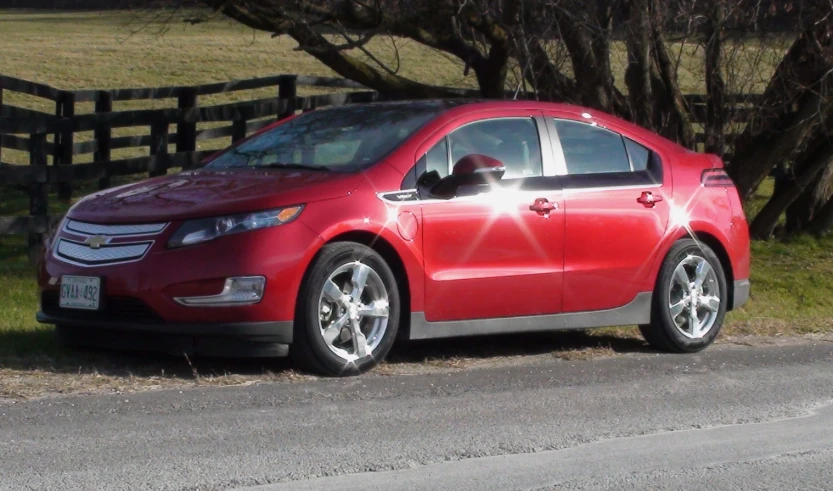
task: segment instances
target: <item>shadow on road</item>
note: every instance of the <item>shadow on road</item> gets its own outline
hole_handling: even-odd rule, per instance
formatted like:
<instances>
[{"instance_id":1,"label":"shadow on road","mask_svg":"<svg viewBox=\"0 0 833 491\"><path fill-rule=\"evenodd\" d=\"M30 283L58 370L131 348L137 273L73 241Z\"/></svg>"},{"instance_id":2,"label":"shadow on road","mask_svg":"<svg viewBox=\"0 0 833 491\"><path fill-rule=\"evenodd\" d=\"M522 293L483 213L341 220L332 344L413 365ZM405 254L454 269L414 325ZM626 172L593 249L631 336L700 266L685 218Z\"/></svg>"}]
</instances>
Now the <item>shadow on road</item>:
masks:
<instances>
[{"instance_id":1,"label":"shadow on road","mask_svg":"<svg viewBox=\"0 0 833 491\"><path fill-rule=\"evenodd\" d=\"M570 331L554 333L527 333L523 334L453 338L440 340L401 342L395 345L387 360L396 363L421 363L427 360L463 359L480 359L549 354L563 358L581 358L605 354L651 351L635 330L625 329L617 329L614 334L585 331Z\"/></svg>"},{"instance_id":2,"label":"shadow on road","mask_svg":"<svg viewBox=\"0 0 833 491\"><path fill-rule=\"evenodd\" d=\"M194 358L130 352L67 348L60 346L54 341L51 328L36 331L0 332L0 347L14 347L4 352L28 353L21 356L0 355L0 370L6 369L43 374L90 374L114 377L160 377L190 380L209 378L257 376L267 374L276 378L297 374L289 358L236 359L216 358ZM612 333L580 331L473 337L425 341L398 341L387 358L387 362L407 371L410 364L416 372L422 365L456 366L462 362L548 354L556 358L583 359L620 353L649 352L647 345L630 330L619 329Z\"/></svg>"}]
</instances>

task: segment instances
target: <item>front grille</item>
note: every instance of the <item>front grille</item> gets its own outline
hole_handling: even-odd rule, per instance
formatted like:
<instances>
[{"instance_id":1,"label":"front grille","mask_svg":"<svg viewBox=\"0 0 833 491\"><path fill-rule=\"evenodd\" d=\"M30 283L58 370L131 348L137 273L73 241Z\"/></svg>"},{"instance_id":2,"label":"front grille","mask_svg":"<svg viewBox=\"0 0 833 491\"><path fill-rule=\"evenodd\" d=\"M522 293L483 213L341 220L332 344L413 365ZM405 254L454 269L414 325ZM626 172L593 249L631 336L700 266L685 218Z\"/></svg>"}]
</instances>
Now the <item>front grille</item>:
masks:
<instances>
[{"instance_id":1,"label":"front grille","mask_svg":"<svg viewBox=\"0 0 833 491\"><path fill-rule=\"evenodd\" d=\"M85 265L91 266L134 261L142 258L152 244L152 242L121 244L102 245L98 248L94 248L86 244L73 241L61 238L56 249L56 254L60 257L66 259Z\"/></svg>"},{"instance_id":2,"label":"front grille","mask_svg":"<svg viewBox=\"0 0 833 491\"><path fill-rule=\"evenodd\" d=\"M99 311L92 311L68 309L64 309L59 306L59 292L54 290L43 291L41 298L41 309L45 314L69 320L83 321L143 324L160 323L164 320L151 308L141 300L133 297L108 296L102 299L103 308Z\"/></svg>"},{"instance_id":3,"label":"front grille","mask_svg":"<svg viewBox=\"0 0 833 491\"><path fill-rule=\"evenodd\" d=\"M141 260L150 249L154 243L152 236L157 236L165 230L169 223L113 225L99 224L67 220L55 245L54 254L55 258L72 264L89 267L96 266L104 266L137 261Z\"/></svg>"},{"instance_id":4,"label":"front grille","mask_svg":"<svg viewBox=\"0 0 833 491\"><path fill-rule=\"evenodd\" d=\"M85 235L125 236L154 235L159 233L165 229L168 223L125 225L111 225L97 224L68 220L65 226L66 230Z\"/></svg>"}]
</instances>

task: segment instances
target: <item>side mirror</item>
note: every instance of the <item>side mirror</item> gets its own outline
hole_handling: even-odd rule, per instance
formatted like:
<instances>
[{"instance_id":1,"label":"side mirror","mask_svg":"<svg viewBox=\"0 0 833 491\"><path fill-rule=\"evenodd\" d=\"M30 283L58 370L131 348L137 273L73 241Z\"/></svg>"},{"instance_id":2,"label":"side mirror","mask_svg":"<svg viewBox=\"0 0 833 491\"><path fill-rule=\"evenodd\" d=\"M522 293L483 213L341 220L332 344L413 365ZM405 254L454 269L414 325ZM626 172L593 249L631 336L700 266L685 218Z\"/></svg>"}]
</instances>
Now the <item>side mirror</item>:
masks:
<instances>
[{"instance_id":1,"label":"side mirror","mask_svg":"<svg viewBox=\"0 0 833 491\"><path fill-rule=\"evenodd\" d=\"M460 159L454 166L451 176L456 186L490 184L499 181L503 176L505 172L505 166L501 161L485 155L479 154L470 154Z\"/></svg>"},{"instance_id":2,"label":"side mirror","mask_svg":"<svg viewBox=\"0 0 833 491\"><path fill-rule=\"evenodd\" d=\"M505 172L505 165L498 160L488 156L477 154L470 154L460 159L454 166L451 175L434 182L428 186L430 195L443 199L448 199L461 194L465 195L474 192L481 186L491 184L500 180ZM438 177L437 172L432 172L434 177ZM431 181L427 175L425 181Z\"/></svg>"}]
</instances>

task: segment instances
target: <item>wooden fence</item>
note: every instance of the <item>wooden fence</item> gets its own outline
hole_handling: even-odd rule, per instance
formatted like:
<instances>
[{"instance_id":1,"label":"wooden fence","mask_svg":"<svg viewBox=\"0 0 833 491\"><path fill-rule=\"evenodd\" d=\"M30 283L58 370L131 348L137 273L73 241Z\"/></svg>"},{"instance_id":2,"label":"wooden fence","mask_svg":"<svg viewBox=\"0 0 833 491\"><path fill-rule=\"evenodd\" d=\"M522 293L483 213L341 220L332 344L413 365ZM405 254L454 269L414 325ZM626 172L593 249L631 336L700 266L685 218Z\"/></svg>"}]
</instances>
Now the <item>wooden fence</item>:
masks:
<instances>
[{"instance_id":1,"label":"wooden fence","mask_svg":"<svg viewBox=\"0 0 833 491\"><path fill-rule=\"evenodd\" d=\"M191 169L199 165L202 159L215 151L197 151L197 143L222 138L235 142L275 121L288 117L298 111L306 111L325 106L380 100L379 94L345 79L284 75L195 86L104 90L61 90L45 85L0 75L0 188L12 188L27 192L29 196L29 216L0 216L0 235L29 234L30 249L37 249L49 228L57 218L48 216L48 198L50 186L56 187L59 200L71 199L73 181L98 180L99 189L110 187L110 177L147 173L151 176L163 175L171 168ZM275 96L256 100L200 107L199 96L266 88L275 88ZM55 114L48 114L3 103L3 95L12 91L55 102ZM114 101L176 99L177 108L113 111ZM296 96L298 86L345 88L353 91L303 97ZM27 152L29 165L13 165L3 162L3 148ZM149 156L111 159L112 150L149 146ZM114 128L143 128L150 134L113 137ZM78 103L95 103L95 113L75 114ZM92 140L77 142L75 137L78 132L93 132ZM74 157L89 154L93 157L91 163L73 163ZM228 124L197 131L197 123L224 123ZM174 152L168 152L169 145L176 147ZM173 124L176 132L168 132Z\"/></svg>"},{"instance_id":2,"label":"wooden fence","mask_svg":"<svg viewBox=\"0 0 833 491\"><path fill-rule=\"evenodd\" d=\"M0 75L0 189L13 188L29 193L29 216L0 216L0 235L29 234L30 254L35 257L46 233L58 218L48 215L48 198L50 187L56 187L59 200L71 199L73 181L98 180L99 189L109 188L111 177L147 173L151 176L163 175L171 168L190 169L199 166L202 159L215 151L197 151L197 142L229 138L224 144L235 142L275 121L296 113L326 106L380 100L382 95L346 79L286 75L193 86L104 90L61 90L45 85ZM201 107L198 100L202 96L273 87L275 95L267 98ZM54 102L55 112L51 114L2 103L4 93L16 92ZM113 102L171 99L177 100L177 108L113 111ZM28 165L3 164L3 148L28 152ZM303 97L296 95L299 86L351 89L350 91ZM694 95L688 99L695 121L705 120L705 97ZM111 158L112 150L149 147L148 156L116 159ZM733 121L745 120L749 100L732 99ZM145 128L146 135L112 136L115 128ZM95 103L94 114L75 114L79 103ZM89 154L93 156L90 163L73 163L74 157ZM75 141L78 132L94 132L89 141ZM228 123L222 126L197 130L197 123ZM472 95L461 89L460 96ZM175 152L169 152L169 145L175 146ZM175 132L169 132L170 126L175 126Z\"/></svg>"}]
</instances>

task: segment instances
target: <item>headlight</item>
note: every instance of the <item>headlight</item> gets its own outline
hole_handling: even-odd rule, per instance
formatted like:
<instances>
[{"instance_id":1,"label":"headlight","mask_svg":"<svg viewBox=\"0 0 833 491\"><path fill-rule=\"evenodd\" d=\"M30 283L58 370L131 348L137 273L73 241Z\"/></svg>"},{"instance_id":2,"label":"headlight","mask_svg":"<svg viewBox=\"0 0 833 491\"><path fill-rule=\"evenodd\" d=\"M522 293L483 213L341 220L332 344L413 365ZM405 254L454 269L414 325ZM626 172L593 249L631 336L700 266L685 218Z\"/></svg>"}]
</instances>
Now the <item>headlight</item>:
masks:
<instances>
[{"instance_id":1,"label":"headlight","mask_svg":"<svg viewBox=\"0 0 833 491\"><path fill-rule=\"evenodd\" d=\"M49 226L48 231L43 237L46 250L50 250L54 244L56 236L63 227L66 220L66 213L60 219L55 221Z\"/></svg>"},{"instance_id":2,"label":"headlight","mask_svg":"<svg viewBox=\"0 0 833 491\"><path fill-rule=\"evenodd\" d=\"M303 208L303 205L295 206L239 215L203 219L191 220L184 223L171 238L168 243L169 248L181 247L206 242L221 236L281 225L292 221L298 216Z\"/></svg>"}]
</instances>

